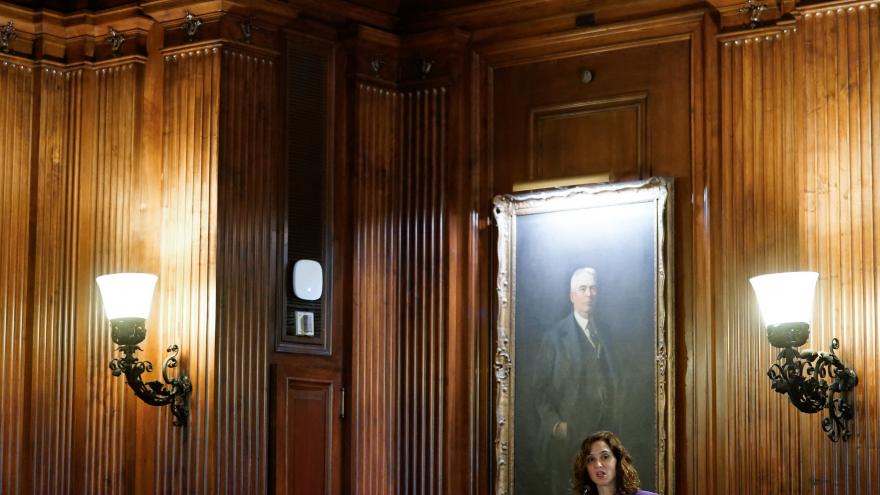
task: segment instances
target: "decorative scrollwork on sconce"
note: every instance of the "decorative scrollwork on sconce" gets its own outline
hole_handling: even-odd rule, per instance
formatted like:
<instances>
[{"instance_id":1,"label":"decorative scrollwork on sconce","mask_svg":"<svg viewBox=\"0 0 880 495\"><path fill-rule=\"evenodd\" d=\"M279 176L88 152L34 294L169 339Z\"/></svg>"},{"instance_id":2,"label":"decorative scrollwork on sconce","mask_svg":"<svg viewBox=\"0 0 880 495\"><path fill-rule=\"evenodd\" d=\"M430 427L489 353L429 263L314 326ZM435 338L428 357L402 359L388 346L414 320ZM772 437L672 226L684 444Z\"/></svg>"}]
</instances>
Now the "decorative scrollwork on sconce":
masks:
<instances>
[{"instance_id":1,"label":"decorative scrollwork on sconce","mask_svg":"<svg viewBox=\"0 0 880 495\"><path fill-rule=\"evenodd\" d=\"M739 14L748 14L749 22L748 26L752 29L759 27L761 23L760 19L762 14L767 8L765 3L754 0L747 0L747 5L737 10Z\"/></svg>"},{"instance_id":2,"label":"decorative scrollwork on sconce","mask_svg":"<svg viewBox=\"0 0 880 495\"><path fill-rule=\"evenodd\" d=\"M188 376L180 375L174 378L169 378L168 369L178 367L177 357L179 349L176 344L167 348L167 352L174 353L163 361L162 370L163 383L156 381L145 382L142 377L143 373L152 371L154 365L149 361L141 361L135 355L136 351L142 350L138 345L146 336L145 320L136 318L111 320L112 340L120 346L116 349L124 354L110 361L109 366L114 376L125 375L127 385L134 391L135 395L148 404L154 406L170 405L174 417L173 424L177 426L186 425L188 417L186 398L193 388Z\"/></svg>"},{"instance_id":3,"label":"decorative scrollwork on sconce","mask_svg":"<svg viewBox=\"0 0 880 495\"><path fill-rule=\"evenodd\" d=\"M204 22L200 19L196 18L189 10L187 10L182 27L186 33L190 41L193 40L199 28Z\"/></svg>"},{"instance_id":4,"label":"decorative scrollwork on sconce","mask_svg":"<svg viewBox=\"0 0 880 495\"><path fill-rule=\"evenodd\" d=\"M119 55L122 44L125 42L125 37L110 26L110 33L107 42L111 46L112 55L115 57Z\"/></svg>"},{"instance_id":5,"label":"decorative scrollwork on sconce","mask_svg":"<svg viewBox=\"0 0 880 495\"><path fill-rule=\"evenodd\" d=\"M839 341L834 337L830 347L830 352L819 352L808 349L799 352L792 346L783 347L776 359L781 363L774 363L767 372L775 391L782 394L787 394L792 404L800 411L812 414L828 409L827 417L822 420L823 429L832 441L847 440L851 435L848 425L854 414L852 403L847 394L859 383L855 371L846 367L834 351L839 348Z\"/></svg>"},{"instance_id":6,"label":"decorative scrollwork on sconce","mask_svg":"<svg viewBox=\"0 0 880 495\"><path fill-rule=\"evenodd\" d=\"M0 30L0 51L5 52L9 52L11 43L17 36L16 30L12 21L8 21Z\"/></svg>"},{"instance_id":7,"label":"decorative scrollwork on sconce","mask_svg":"<svg viewBox=\"0 0 880 495\"><path fill-rule=\"evenodd\" d=\"M833 442L848 440L852 433L849 428L849 422L854 418L854 409L848 393L858 384L856 372L845 365L835 352L840 346L837 338L832 339L830 352L819 352L808 349L799 352L797 348L805 344L810 336L814 296L819 274L815 272L804 271L766 274L750 278L765 325L768 340L773 347L780 349L775 361L767 372L773 391L788 395L790 402L800 411L811 414L827 410L827 417L823 418L822 429Z\"/></svg>"}]
</instances>

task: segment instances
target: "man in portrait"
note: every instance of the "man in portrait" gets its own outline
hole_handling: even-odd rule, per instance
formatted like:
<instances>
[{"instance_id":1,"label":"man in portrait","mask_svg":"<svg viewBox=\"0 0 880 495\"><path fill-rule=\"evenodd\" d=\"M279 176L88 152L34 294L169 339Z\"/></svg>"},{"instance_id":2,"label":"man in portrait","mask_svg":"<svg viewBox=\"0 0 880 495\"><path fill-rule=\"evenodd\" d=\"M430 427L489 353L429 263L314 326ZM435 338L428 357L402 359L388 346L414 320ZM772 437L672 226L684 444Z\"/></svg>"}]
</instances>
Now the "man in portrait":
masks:
<instances>
[{"instance_id":1,"label":"man in portrait","mask_svg":"<svg viewBox=\"0 0 880 495\"><path fill-rule=\"evenodd\" d=\"M617 430L620 415L615 403L619 397L614 360L606 339L608 328L596 316L594 306L599 290L596 270L590 267L580 267L573 272L570 279L570 293L571 311L545 331L541 338L537 359L542 366L536 367L531 388L534 393L534 414L537 421L534 441L536 466L544 479L542 484L554 495L569 494L569 477L573 459L583 438L599 429Z\"/></svg>"}]
</instances>

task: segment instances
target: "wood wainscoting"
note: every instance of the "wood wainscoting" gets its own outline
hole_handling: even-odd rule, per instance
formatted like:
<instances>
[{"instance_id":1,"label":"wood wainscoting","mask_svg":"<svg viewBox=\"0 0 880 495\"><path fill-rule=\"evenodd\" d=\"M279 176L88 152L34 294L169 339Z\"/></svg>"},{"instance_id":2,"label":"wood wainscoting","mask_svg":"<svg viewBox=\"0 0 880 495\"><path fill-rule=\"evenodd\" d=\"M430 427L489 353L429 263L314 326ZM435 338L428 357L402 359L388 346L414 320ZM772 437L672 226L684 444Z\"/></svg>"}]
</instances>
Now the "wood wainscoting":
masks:
<instances>
[{"instance_id":1,"label":"wood wainscoting","mask_svg":"<svg viewBox=\"0 0 880 495\"><path fill-rule=\"evenodd\" d=\"M0 27L13 20L18 34L0 49L0 389L0 493L247 493L494 494L494 410L495 234L489 218L493 195L510 192L515 183L612 172L619 178L674 176L675 423L669 440L676 463L668 493L870 494L880 491L878 362L877 165L880 161L880 7L873 1L783 2L763 13L761 28L745 29L739 2L572 0L443 1L436 12L423 0L367 6L362 0L78 2L56 11L0 3ZM290 338L285 346L288 238L286 173L290 60L284 48L293 38L315 48L325 80L324 149L314 166L326 166L323 262L328 266L321 339ZM822 432L819 417L797 413L764 376L775 352L765 341L747 279L754 274L799 268L821 272L811 347L826 351L833 336L842 342L838 354L858 372L852 440L832 445ZM93 280L96 275L122 269L161 274L142 357L158 362L171 342L182 345L181 367L194 381L189 427L172 428L168 412L144 405L106 367L114 354ZM111 27L127 39L116 52L108 42ZM202 23L190 34L182 26L188 10ZM89 3L100 11L74 12Z\"/></svg>"}]
</instances>

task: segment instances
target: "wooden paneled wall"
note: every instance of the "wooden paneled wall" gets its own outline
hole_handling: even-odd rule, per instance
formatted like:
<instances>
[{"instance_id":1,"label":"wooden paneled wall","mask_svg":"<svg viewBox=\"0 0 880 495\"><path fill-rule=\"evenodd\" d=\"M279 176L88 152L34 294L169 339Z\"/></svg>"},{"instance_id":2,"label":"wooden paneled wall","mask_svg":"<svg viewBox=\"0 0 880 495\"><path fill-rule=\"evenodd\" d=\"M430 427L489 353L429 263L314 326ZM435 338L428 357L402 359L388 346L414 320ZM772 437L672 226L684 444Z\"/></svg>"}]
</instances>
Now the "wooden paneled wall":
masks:
<instances>
[{"instance_id":1,"label":"wooden paneled wall","mask_svg":"<svg viewBox=\"0 0 880 495\"><path fill-rule=\"evenodd\" d=\"M68 489L71 471L71 452L75 355L76 271L75 259L79 233L76 223L79 206L79 158L74 145L82 140L77 127L68 126L69 121L82 119L82 70L66 71L45 67L40 69L40 99L36 204L37 216L34 235L34 266L30 331L32 335L32 381L35 392L31 395L33 428L30 432L34 458L34 483L45 488L48 493L62 493Z\"/></svg>"},{"instance_id":2,"label":"wooden paneled wall","mask_svg":"<svg viewBox=\"0 0 880 495\"><path fill-rule=\"evenodd\" d=\"M27 464L20 454L30 440L24 427L29 403L29 392L25 377L29 363L29 337L26 332L28 324L29 255L23 245L29 237L31 190L31 151L32 113L34 105L34 70L31 66L3 59L0 63L0 101L6 110L6 117L0 120L0 148L4 155L4 164L0 169L0 238L0 271L3 275L0 287L0 305L3 309L0 325L0 493L17 493L21 485L20 472ZM18 242L4 241L13 239Z\"/></svg>"},{"instance_id":3,"label":"wooden paneled wall","mask_svg":"<svg viewBox=\"0 0 880 495\"><path fill-rule=\"evenodd\" d=\"M170 418L161 417L156 439L158 452L156 479L159 491L170 493L263 493L266 489L268 347L276 319L280 250L279 206L277 138L268 130L274 122L277 86L275 55L209 43L165 52L165 130L162 239L162 307L163 347L181 341L186 354L183 368L193 381L190 424L186 430L171 427ZM182 476L178 462L187 469Z\"/></svg>"},{"instance_id":4,"label":"wooden paneled wall","mask_svg":"<svg viewBox=\"0 0 880 495\"><path fill-rule=\"evenodd\" d=\"M765 372L776 356L761 327L748 278L759 274L798 269L798 171L795 166L798 105L792 92L797 35L793 27L741 34L721 41L721 98L722 140L719 201L720 211L718 241L713 252L719 257L718 328L717 402L719 459L724 460L724 475L718 477L717 484L723 489L745 494L755 487L754 479L736 474L748 470L772 487L798 480L786 459L797 454L798 445L789 445L788 434L799 432L798 414L785 398L771 391ZM756 455L758 445L766 446ZM796 433L793 441L802 438Z\"/></svg>"},{"instance_id":5,"label":"wooden paneled wall","mask_svg":"<svg viewBox=\"0 0 880 495\"><path fill-rule=\"evenodd\" d=\"M402 56L371 74L368 59L359 60L351 93L339 92L332 125L352 132L339 134L332 167L339 172L334 208L351 232L337 233L332 316L340 335L332 357L272 357L281 377L273 388L287 415L268 421L270 340L279 322L284 237L280 141L277 55L267 14L244 42L239 19L198 4L206 25L189 41L180 28L184 7L152 3L126 21L141 37L122 46L133 57L105 60L104 21L63 30L63 15L46 15L45 22L59 22L52 37L23 32L37 23L24 21L12 49L34 52L0 55L0 156L0 461L0 493L33 493L328 493L395 494L492 493L492 227L486 224L491 198L521 180L601 171L602 163L573 161L573 168L530 171L526 140L505 139L504 126L529 126L507 110L544 111L564 104L636 96L644 101L644 153L621 171L675 176L676 356L675 493L869 494L880 490L880 430L877 234L880 146L880 16L875 0L785 6L795 18L764 29L720 34L707 11L671 12L685 3L659 2L663 15L573 31L569 14L511 29L486 19L499 7L467 15L476 30L472 71L438 76ZM840 354L859 374L853 439L832 445L821 432L820 417L801 414L771 389L764 373L775 357L763 334L747 278L760 272L813 268L822 273L811 347L825 350L833 336L841 339ZM168 344L181 344L181 369L194 381L189 427L173 428L167 411L143 406L106 367L114 353L93 281L96 274L128 269L157 271L160 277L143 357L160 364ZM589 153L582 129L546 127L546 142ZM422 50L422 41L383 33L373 37L391 47L375 59ZM348 387L346 465L340 467L338 416L342 385ZM336 30L318 18L291 23L333 41ZM99 55L82 53L82 40L71 41L73 55L58 46L87 32ZM290 461L320 472L311 478L291 478L285 468ZM336 451L304 459L302 452L315 440ZM584 67L598 68L590 86L576 77ZM273 453L269 437L276 434L288 442ZM400 85L382 79L405 73L410 81ZM271 16L294 16L276 4ZM450 50L437 36L425 44Z\"/></svg>"},{"instance_id":6,"label":"wooden paneled wall","mask_svg":"<svg viewBox=\"0 0 880 495\"><path fill-rule=\"evenodd\" d=\"M721 37L721 182L717 243L713 253L720 268L717 306L719 327L717 363L718 489L726 492L806 494L874 493L879 489L877 420L880 401L877 391L877 282L875 218L879 215L875 177L880 157L877 123L880 118L880 61L876 49L880 34L877 2L841 2L798 9L796 22L764 30ZM840 338L839 356L858 373L860 381L854 392L856 414L852 439L846 443L832 444L821 430L821 415L800 414L784 396L774 393L764 372L776 357L762 330L748 278L762 273L799 269L817 270L820 274L814 325L808 347L828 351L832 337ZM741 477L742 472L756 473L752 478Z\"/></svg>"},{"instance_id":7,"label":"wooden paneled wall","mask_svg":"<svg viewBox=\"0 0 880 495\"><path fill-rule=\"evenodd\" d=\"M156 330L161 329L160 350L176 342L182 346L182 370L188 374L193 385L189 423L186 429L173 428L169 412L163 410L156 428L156 490L162 493L213 493L219 486L213 472L220 455L216 434L223 420L219 413L216 397L219 386L212 378L217 369L217 277L219 141L221 46L210 44L164 54L164 145L162 203L162 266L157 296L161 313ZM186 469L186 476L178 475L180 468Z\"/></svg>"},{"instance_id":8,"label":"wooden paneled wall","mask_svg":"<svg viewBox=\"0 0 880 495\"><path fill-rule=\"evenodd\" d=\"M356 210L355 314L352 349L353 413L353 485L363 494L407 493L414 494L444 493L444 402L447 294L445 275L449 261L446 243L446 134L447 90L442 87L403 91L362 83L357 86L357 183Z\"/></svg>"},{"instance_id":9,"label":"wooden paneled wall","mask_svg":"<svg viewBox=\"0 0 880 495\"><path fill-rule=\"evenodd\" d=\"M134 410L125 408L122 392L124 384L105 371L112 353L102 309L95 298L94 276L124 267L130 257L124 241L131 235L132 185L136 172L136 117L140 99L138 82L142 77L142 66L131 61L84 68L21 65L5 59L0 72L0 96L12 112L0 130L4 152L9 156L2 183L3 224L4 308L2 367L4 378L2 429L2 490L13 494L33 489L47 493L68 493L78 487L115 492L125 491L120 481L125 450L120 426Z\"/></svg>"},{"instance_id":10,"label":"wooden paneled wall","mask_svg":"<svg viewBox=\"0 0 880 495\"><path fill-rule=\"evenodd\" d=\"M800 255L802 265L820 273L811 345L815 349L828 350L832 337L839 338L841 347L837 352L859 375L859 383L854 391L856 417L853 426L853 436L847 444L830 446L824 435L818 434L819 420L812 417L808 422L811 434L800 459L801 483L815 493L876 493L880 488L880 391L878 331L880 269L876 260L879 238L876 225L880 217L880 187L876 179L880 173L880 10L875 1L805 9L799 21L799 31L803 44L798 51L796 96L802 101L803 118L796 157L801 171L800 226Z\"/></svg>"},{"instance_id":11,"label":"wooden paneled wall","mask_svg":"<svg viewBox=\"0 0 880 495\"><path fill-rule=\"evenodd\" d=\"M151 57L130 56L75 63L31 61L0 53L0 101L8 111L0 123L0 149L5 159L0 171L0 258L4 315L0 323L0 413L0 493L266 493L268 469L268 351L277 318L282 239L278 139L271 129L277 127L277 52L252 45L208 41L160 51L162 30L154 31ZM121 378L113 377L107 365L116 354L95 285L94 276L116 271L151 271L161 275L140 359L151 360L156 368L144 378L156 380L168 344L181 344L180 371L193 379L189 425L173 428L168 408L150 407L137 400Z\"/></svg>"},{"instance_id":12,"label":"wooden paneled wall","mask_svg":"<svg viewBox=\"0 0 880 495\"><path fill-rule=\"evenodd\" d=\"M74 413L72 418L75 433L73 451L84 442L87 455L72 457L74 471L67 490L82 486L91 491L107 490L113 493L123 493L132 489L125 479L133 473L125 467L134 459L126 441L125 426L134 423L136 413L133 403L126 399L127 388L123 382L106 373L106 365L117 355L112 342L108 340L108 326L94 280L99 274L138 269L138 264L134 264L130 241L142 225L135 213L138 204L135 185L141 172L138 150L144 68L141 60L107 64L86 72L85 97L82 106L81 125L72 129L84 127L88 130L71 140L81 155L76 168L80 177L80 216L74 224L80 237L77 244L80 251L68 259L78 260L76 284L78 298L70 304L80 313L74 350L84 349L88 365L83 367L85 388L76 392L76 403L85 404L86 418ZM107 397L101 401L89 400L96 396Z\"/></svg>"},{"instance_id":13,"label":"wooden paneled wall","mask_svg":"<svg viewBox=\"0 0 880 495\"><path fill-rule=\"evenodd\" d=\"M278 54L231 46L223 48L221 95L218 216L217 347L216 383L218 456L217 465L218 492L267 494L267 444L273 430L268 423L268 354L273 331L281 322L278 309L282 306L284 291L283 259L283 175L277 135L269 130L278 127L277 65Z\"/></svg>"}]
</instances>

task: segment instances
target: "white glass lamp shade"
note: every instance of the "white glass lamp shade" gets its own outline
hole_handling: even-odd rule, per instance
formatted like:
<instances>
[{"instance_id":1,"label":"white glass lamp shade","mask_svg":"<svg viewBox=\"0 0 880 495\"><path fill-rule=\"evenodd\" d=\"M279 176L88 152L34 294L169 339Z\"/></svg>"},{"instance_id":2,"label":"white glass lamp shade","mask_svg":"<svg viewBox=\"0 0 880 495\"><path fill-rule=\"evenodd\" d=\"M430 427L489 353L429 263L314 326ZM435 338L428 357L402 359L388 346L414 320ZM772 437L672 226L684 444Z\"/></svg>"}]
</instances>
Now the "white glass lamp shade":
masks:
<instances>
[{"instance_id":1,"label":"white glass lamp shade","mask_svg":"<svg viewBox=\"0 0 880 495\"><path fill-rule=\"evenodd\" d=\"M144 273L117 273L100 276L96 278L101 294L107 318L111 320L122 318L137 318L148 319L155 285L158 279L156 275Z\"/></svg>"},{"instance_id":2,"label":"white glass lamp shade","mask_svg":"<svg viewBox=\"0 0 880 495\"><path fill-rule=\"evenodd\" d=\"M812 320L814 295L818 276L817 272L785 272L752 277L750 281L757 298L764 325L768 327L781 324L800 323L810 325Z\"/></svg>"}]
</instances>

